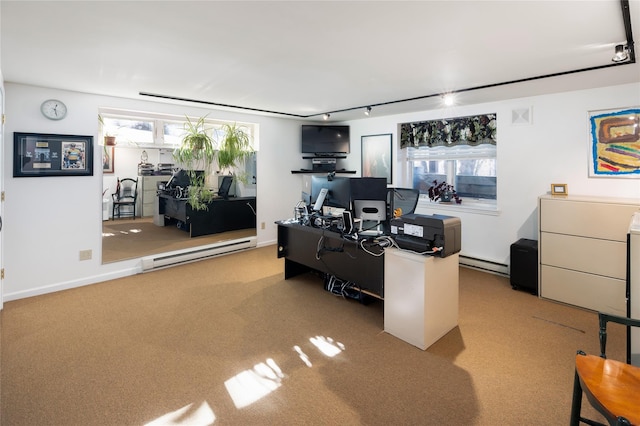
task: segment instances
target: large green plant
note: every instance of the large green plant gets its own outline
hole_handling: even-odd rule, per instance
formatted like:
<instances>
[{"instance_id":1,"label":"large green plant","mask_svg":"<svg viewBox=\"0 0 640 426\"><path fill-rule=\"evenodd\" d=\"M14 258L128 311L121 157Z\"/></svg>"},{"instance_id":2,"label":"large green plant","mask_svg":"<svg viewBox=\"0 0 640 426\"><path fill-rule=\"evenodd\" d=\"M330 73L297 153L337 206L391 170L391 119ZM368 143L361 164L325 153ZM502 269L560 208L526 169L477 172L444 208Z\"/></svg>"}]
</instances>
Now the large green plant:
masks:
<instances>
[{"instance_id":1,"label":"large green plant","mask_svg":"<svg viewBox=\"0 0 640 426\"><path fill-rule=\"evenodd\" d=\"M246 127L233 123L234 124L224 123L220 132L225 135L219 142L218 147L217 160L220 171L223 172L226 170L234 173L239 180L245 182L246 180L246 172L239 170L240 166L254 151L250 135Z\"/></svg>"},{"instance_id":2,"label":"large green plant","mask_svg":"<svg viewBox=\"0 0 640 426\"><path fill-rule=\"evenodd\" d=\"M173 157L186 171L189 176L191 184L189 188L188 197L188 201L194 210L208 210L208 203L213 199L214 194L210 189L206 187L206 178L211 172L213 163L216 157L215 143L211 135L211 130L206 127L205 117L200 118L194 122L188 117L184 126L185 134L179 147L174 150ZM203 169L204 174L196 172Z\"/></svg>"}]
</instances>

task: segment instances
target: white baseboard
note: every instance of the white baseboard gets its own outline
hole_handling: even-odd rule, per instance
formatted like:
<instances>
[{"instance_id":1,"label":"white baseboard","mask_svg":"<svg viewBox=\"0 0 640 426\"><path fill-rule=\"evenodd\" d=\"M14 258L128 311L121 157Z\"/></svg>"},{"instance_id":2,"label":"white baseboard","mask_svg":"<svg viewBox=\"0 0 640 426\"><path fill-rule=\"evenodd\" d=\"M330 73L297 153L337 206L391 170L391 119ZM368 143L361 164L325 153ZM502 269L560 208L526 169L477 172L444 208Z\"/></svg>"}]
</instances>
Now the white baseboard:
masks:
<instances>
[{"instance_id":1,"label":"white baseboard","mask_svg":"<svg viewBox=\"0 0 640 426\"><path fill-rule=\"evenodd\" d=\"M509 269L508 265L486 260L477 258L460 255L459 260L460 265L466 267L496 274L508 277L509 275Z\"/></svg>"}]
</instances>

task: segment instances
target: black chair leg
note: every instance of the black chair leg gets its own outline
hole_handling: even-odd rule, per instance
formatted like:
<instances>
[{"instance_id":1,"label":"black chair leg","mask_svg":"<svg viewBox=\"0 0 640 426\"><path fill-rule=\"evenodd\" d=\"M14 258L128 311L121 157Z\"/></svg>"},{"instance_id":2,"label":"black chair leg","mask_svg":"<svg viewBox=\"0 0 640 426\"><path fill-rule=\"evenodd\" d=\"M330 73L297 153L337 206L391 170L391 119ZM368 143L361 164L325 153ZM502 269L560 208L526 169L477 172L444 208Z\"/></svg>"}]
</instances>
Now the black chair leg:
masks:
<instances>
[{"instance_id":1,"label":"black chair leg","mask_svg":"<svg viewBox=\"0 0 640 426\"><path fill-rule=\"evenodd\" d=\"M576 371L574 378L573 395L571 411L570 426L578 426L580 422L580 418L582 398L582 390L577 372Z\"/></svg>"}]
</instances>

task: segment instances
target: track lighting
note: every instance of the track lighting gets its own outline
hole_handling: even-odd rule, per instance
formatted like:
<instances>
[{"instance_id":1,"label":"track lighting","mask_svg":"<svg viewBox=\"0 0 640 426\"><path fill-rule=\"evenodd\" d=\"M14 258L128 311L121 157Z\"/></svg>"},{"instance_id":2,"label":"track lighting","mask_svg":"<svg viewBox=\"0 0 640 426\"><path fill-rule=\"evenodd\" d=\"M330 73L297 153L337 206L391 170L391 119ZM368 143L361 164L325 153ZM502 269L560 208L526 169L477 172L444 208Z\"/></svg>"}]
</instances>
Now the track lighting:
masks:
<instances>
[{"instance_id":1,"label":"track lighting","mask_svg":"<svg viewBox=\"0 0 640 426\"><path fill-rule=\"evenodd\" d=\"M621 44L615 46L615 53L612 59L613 62L623 62L629 59L629 49L627 45L623 45Z\"/></svg>"},{"instance_id":2,"label":"track lighting","mask_svg":"<svg viewBox=\"0 0 640 426\"><path fill-rule=\"evenodd\" d=\"M365 111L364 113L366 116L370 116L372 108L369 106L368 106Z\"/></svg>"},{"instance_id":3,"label":"track lighting","mask_svg":"<svg viewBox=\"0 0 640 426\"><path fill-rule=\"evenodd\" d=\"M443 102L445 106L451 106L454 104L455 100L454 96L452 93L448 93L443 95L442 96Z\"/></svg>"},{"instance_id":4,"label":"track lighting","mask_svg":"<svg viewBox=\"0 0 640 426\"><path fill-rule=\"evenodd\" d=\"M330 114L329 113L325 113L324 115L323 113L323 118L325 121L329 119L330 118Z\"/></svg>"}]
</instances>

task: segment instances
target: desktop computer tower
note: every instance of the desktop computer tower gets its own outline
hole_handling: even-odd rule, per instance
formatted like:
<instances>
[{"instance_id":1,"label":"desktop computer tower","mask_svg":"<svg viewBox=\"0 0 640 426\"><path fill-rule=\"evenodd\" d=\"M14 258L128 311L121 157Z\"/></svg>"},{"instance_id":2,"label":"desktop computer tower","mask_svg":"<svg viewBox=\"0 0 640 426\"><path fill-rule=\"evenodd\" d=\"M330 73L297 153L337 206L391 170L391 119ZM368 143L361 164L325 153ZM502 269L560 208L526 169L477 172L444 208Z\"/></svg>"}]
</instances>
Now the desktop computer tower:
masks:
<instances>
[{"instance_id":1,"label":"desktop computer tower","mask_svg":"<svg viewBox=\"0 0 640 426\"><path fill-rule=\"evenodd\" d=\"M527 239L521 239L511 245L510 250L510 256L511 260L510 269L510 281L512 288L530 292L536 296L538 293L538 241Z\"/></svg>"}]
</instances>

